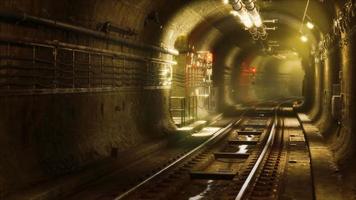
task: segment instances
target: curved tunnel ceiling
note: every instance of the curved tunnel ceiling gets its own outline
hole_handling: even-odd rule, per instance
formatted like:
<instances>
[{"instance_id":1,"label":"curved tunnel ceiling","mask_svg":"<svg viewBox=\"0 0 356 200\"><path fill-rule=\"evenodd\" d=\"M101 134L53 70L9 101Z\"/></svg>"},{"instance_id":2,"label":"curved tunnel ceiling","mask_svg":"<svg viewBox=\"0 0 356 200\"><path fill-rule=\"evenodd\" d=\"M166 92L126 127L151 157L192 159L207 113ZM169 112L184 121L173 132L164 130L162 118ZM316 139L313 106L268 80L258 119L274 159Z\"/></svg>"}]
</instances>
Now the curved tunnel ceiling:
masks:
<instances>
[{"instance_id":1,"label":"curved tunnel ceiling","mask_svg":"<svg viewBox=\"0 0 356 200\"><path fill-rule=\"evenodd\" d=\"M195 1L187 4L174 13L175 14L168 22L163 31L161 42L169 47L173 47L175 39L182 35L190 35L190 41L195 44L198 48L204 50L213 49L217 42L221 42L221 38L225 40L235 41L236 45L241 47L243 43L250 45L254 45L247 31L244 30L237 18L233 17L230 13L231 9L229 5L225 5L219 0L210 0L208 1ZM267 19L279 19L278 24L268 26L277 26L277 31L269 31L269 40L280 40L282 48L293 48L295 44L295 40L299 38L299 31L306 1L295 1L274 1L270 2L264 1L258 1L261 12L262 18ZM315 42L319 36L318 31L325 32L329 30L330 18L326 13L327 7L326 5L316 1L311 1L307 18L307 20L318 19L315 23L319 30L311 32L306 30L307 34L312 37L311 43ZM285 37L291 34L294 36L294 41ZM296 9L290 9L291 6Z\"/></svg>"},{"instance_id":2,"label":"curved tunnel ceiling","mask_svg":"<svg viewBox=\"0 0 356 200\"><path fill-rule=\"evenodd\" d=\"M162 34L162 42L169 47L173 47L176 39L181 36L188 37L189 44L196 47L197 50L207 50L212 51L220 58L215 69L218 77L213 78L216 82L224 85L227 80L226 77L237 73L235 67L239 67L244 61L248 65L258 62L266 62L272 57L268 54L274 54L276 57L290 54L291 50L299 53L301 57L307 58L309 56L304 54L311 51L312 46L316 46L322 34L330 30L330 23L333 13L328 11L327 5L317 1L311 1L307 15L306 20L314 23L316 28L313 30L304 29L303 32L309 36L309 43L302 43L300 39L303 15L306 4L306 1L295 0L289 1L258 1L262 18L266 20L273 19L277 19L279 23L273 24L265 24L270 27L276 26L277 30L268 32L269 35L266 41L254 41L248 31L244 30L243 26L238 19L230 14L231 9L230 5L225 5L220 1L194 1L181 8L169 21ZM268 41L276 41L279 45L274 52L262 51L269 48L267 45ZM266 60L261 59L260 55L267 55ZM322 18L316 21L312 20ZM292 7L296 9L289 9Z\"/></svg>"},{"instance_id":3,"label":"curved tunnel ceiling","mask_svg":"<svg viewBox=\"0 0 356 200\"><path fill-rule=\"evenodd\" d=\"M260 58L259 55L275 55L276 57L286 55L292 51L299 53L299 57L308 58L307 52L316 47L323 34L329 32L331 28L331 20L334 15L334 3L311 0L306 17L306 21L310 21L316 25L312 31L304 27L303 31L309 38L309 43L301 43L300 38L301 34L302 20L307 1L301 0L291 0L257 1L261 15L264 20L277 19L279 23L273 24L265 24L269 27L276 27L277 29L273 31L268 31L268 37L266 41L254 41L249 33L240 22L239 19L229 13L232 9L230 5L226 5L220 0L209 0L205 1L192 1L188 3L183 2L180 6L167 21L163 28L160 38L162 44L166 47L173 48L177 38L184 36L188 39L189 45L194 46L198 50L209 50L219 57L218 68L223 68L216 71L219 77L215 80L222 83L226 73L231 74L232 68L240 66L244 62L253 63ZM274 47L273 51L268 50L268 41L274 41L278 43L280 47Z\"/></svg>"}]
</instances>

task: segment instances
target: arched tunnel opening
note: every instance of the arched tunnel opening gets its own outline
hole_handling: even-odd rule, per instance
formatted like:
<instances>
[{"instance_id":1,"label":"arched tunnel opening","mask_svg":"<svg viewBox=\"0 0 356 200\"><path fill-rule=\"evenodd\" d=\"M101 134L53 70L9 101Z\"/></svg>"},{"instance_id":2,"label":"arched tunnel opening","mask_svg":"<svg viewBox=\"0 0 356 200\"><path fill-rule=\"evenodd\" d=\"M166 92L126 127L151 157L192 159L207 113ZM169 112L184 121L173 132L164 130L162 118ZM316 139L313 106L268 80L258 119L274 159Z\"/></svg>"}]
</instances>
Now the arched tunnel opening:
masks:
<instances>
[{"instance_id":1,"label":"arched tunnel opening","mask_svg":"<svg viewBox=\"0 0 356 200\"><path fill-rule=\"evenodd\" d=\"M355 147L356 87L352 80L355 73L355 39L356 4L353 0L120 0L1 0L0 8L0 200L103 199L302 199L356 199Z\"/></svg>"}]
</instances>

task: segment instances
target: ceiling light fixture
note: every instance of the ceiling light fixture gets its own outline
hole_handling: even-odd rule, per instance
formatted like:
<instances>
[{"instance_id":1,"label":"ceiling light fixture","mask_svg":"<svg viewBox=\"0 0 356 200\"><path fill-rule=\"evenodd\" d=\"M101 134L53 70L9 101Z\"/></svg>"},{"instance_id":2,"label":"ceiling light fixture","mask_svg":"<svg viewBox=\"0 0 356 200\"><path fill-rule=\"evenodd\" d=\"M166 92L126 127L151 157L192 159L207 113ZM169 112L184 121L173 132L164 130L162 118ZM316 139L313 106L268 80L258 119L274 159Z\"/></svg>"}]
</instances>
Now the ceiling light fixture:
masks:
<instances>
[{"instance_id":1,"label":"ceiling light fixture","mask_svg":"<svg viewBox=\"0 0 356 200\"><path fill-rule=\"evenodd\" d=\"M304 43L308 42L308 37L306 35L302 35L300 38L300 40Z\"/></svg>"},{"instance_id":2,"label":"ceiling light fixture","mask_svg":"<svg viewBox=\"0 0 356 200\"><path fill-rule=\"evenodd\" d=\"M235 12L231 12L234 16L238 16L243 24L244 24L246 28L252 28L253 26L257 27L261 27L263 26L263 22L259 13L255 5L254 0L223 0L224 4L228 4L229 2L232 6Z\"/></svg>"},{"instance_id":3,"label":"ceiling light fixture","mask_svg":"<svg viewBox=\"0 0 356 200\"><path fill-rule=\"evenodd\" d=\"M251 28L253 25L253 23L247 14L236 12L238 11L233 10L232 12L231 10L231 14L235 16L238 16L246 28Z\"/></svg>"},{"instance_id":4,"label":"ceiling light fixture","mask_svg":"<svg viewBox=\"0 0 356 200\"><path fill-rule=\"evenodd\" d=\"M314 24L310 22L307 22L306 24L307 28L312 29L314 29Z\"/></svg>"},{"instance_id":5,"label":"ceiling light fixture","mask_svg":"<svg viewBox=\"0 0 356 200\"><path fill-rule=\"evenodd\" d=\"M247 10L250 17L254 23L255 26L257 27L261 27L263 24L261 17L255 5L254 0L242 0L243 3L246 9Z\"/></svg>"},{"instance_id":6,"label":"ceiling light fixture","mask_svg":"<svg viewBox=\"0 0 356 200\"><path fill-rule=\"evenodd\" d=\"M225 4L229 4L231 5L233 9L230 13L235 16L239 17L240 21L251 34L253 39L256 40L266 40L268 34L267 33L267 28L264 24L264 22L261 17L256 6L255 1L257 0L223 0L224 5ZM269 22L274 23L278 22L277 21L277 20L269 20Z\"/></svg>"},{"instance_id":7,"label":"ceiling light fixture","mask_svg":"<svg viewBox=\"0 0 356 200\"><path fill-rule=\"evenodd\" d=\"M233 9L232 13L234 16L238 16L246 28L250 28L253 27L254 23L250 17L250 16L246 9L243 5L241 1L239 0L233 0L231 3L232 6L234 10Z\"/></svg>"}]
</instances>

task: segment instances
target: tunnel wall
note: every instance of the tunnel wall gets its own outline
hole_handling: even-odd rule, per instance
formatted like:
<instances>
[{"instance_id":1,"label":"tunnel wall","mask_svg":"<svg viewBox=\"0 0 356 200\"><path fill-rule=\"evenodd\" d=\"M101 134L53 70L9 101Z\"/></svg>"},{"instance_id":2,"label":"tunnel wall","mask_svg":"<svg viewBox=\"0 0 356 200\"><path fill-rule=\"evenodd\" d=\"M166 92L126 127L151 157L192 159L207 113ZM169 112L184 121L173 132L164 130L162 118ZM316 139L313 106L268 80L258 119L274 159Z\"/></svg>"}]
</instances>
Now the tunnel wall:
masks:
<instances>
[{"instance_id":1,"label":"tunnel wall","mask_svg":"<svg viewBox=\"0 0 356 200\"><path fill-rule=\"evenodd\" d=\"M134 91L121 91L98 94L68 94L38 95L25 97L21 96L1 97L0 102L2 109L0 129L2 133L0 137L1 145L1 179L5 189L13 189L25 184L43 181L45 177L53 177L79 170L85 165L91 164L93 161L108 158L113 151L122 152L145 141L150 138L156 138L160 135L153 130L163 127L163 123L157 123L166 118L165 113L158 113L156 109L148 109L153 107L157 108L161 106L167 107L167 100L157 101L162 94L156 92ZM142 95L150 96L150 98L142 98Z\"/></svg>"},{"instance_id":2,"label":"tunnel wall","mask_svg":"<svg viewBox=\"0 0 356 200\"><path fill-rule=\"evenodd\" d=\"M342 35L342 41L349 41L343 44L341 49L342 59L342 65L341 72L342 70L341 94L343 99L342 119L341 124L342 128L337 141L338 147L334 149L336 150L336 155L340 160L342 162L348 162L350 157L354 156L355 152L355 139L354 131L356 130L355 123L352 122L356 119L355 112L355 95L356 89L354 85L353 80L355 76L355 59L354 55L355 49L355 33L347 32Z\"/></svg>"},{"instance_id":3,"label":"tunnel wall","mask_svg":"<svg viewBox=\"0 0 356 200\"><path fill-rule=\"evenodd\" d=\"M333 27L331 33L326 34L319 45L319 52L315 56L317 61L314 67L315 71L313 79L314 81L314 99L309 114L312 120L320 128L320 133L324 135L335 155L335 157L341 166L347 166L352 163L355 155L355 137L353 133L355 129L353 121L355 120L355 107L354 103L355 85L352 81L355 75L355 62L354 55L355 51L354 16L350 13L356 8L351 2L339 2L335 7L337 15L334 20ZM341 84L341 103L340 108L336 108L336 112L341 114L340 119L332 115L332 95L338 95L333 92L333 84ZM312 79L309 76L309 81Z\"/></svg>"},{"instance_id":4,"label":"tunnel wall","mask_svg":"<svg viewBox=\"0 0 356 200\"><path fill-rule=\"evenodd\" d=\"M312 66L314 65L311 65L308 59L302 59L302 63L305 73L305 74L303 82L303 96L305 97L303 105L299 108L297 109L301 112L307 112L311 110L312 108L315 96L315 87L311 87L311 85L314 85L315 78L314 73L315 67Z\"/></svg>"},{"instance_id":5,"label":"tunnel wall","mask_svg":"<svg viewBox=\"0 0 356 200\"><path fill-rule=\"evenodd\" d=\"M314 124L319 128L319 132L324 138L327 145L332 151L334 155L334 159L338 165L338 169L334 171L336 176L342 180L342 190L345 200L354 196L356 176L355 165L356 150L355 123L356 118L355 111L355 100L356 89L354 81L356 73L355 66L355 53L356 47L355 43L356 39L355 32L355 14L356 7L354 1L346 1L335 1L329 4L334 8L334 18L330 23L330 32L324 33L320 43L316 43L316 54L312 55L312 59L304 59L305 66L310 66L307 70L305 84L305 91L306 101L303 108L308 114ZM337 97L333 103L333 95L341 97L339 102ZM316 60L320 62L310 63L310 60Z\"/></svg>"},{"instance_id":6,"label":"tunnel wall","mask_svg":"<svg viewBox=\"0 0 356 200\"><path fill-rule=\"evenodd\" d=\"M90 164L109 158L113 152L122 153L152 139L161 138L174 129L170 119L169 107L169 90L163 87L146 87L144 79L133 83L134 76L147 67L145 62L133 62L129 60L123 60L127 71L124 77L127 83L114 88L68 88L64 87L56 88L40 88L10 89L4 89L6 93L1 93L0 100L1 113L0 120L0 197L9 193L14 193L22 188L39 183L59 176L77 171ZM7 0L0 2L1 11L9 11L19 13L25 12L30 15L56 20L96 30L103 22L110 21L118 26L135 31L138 35L130 36L113 33L113 36L140 43L150 41L140 34L145 24L145 17L152 7L151 1L142 1L138 4L130 1L95 0L85 1L48 1L36 0L32 1L22 0L13 1ZM143 50L86 35L30 23L8 21L0 24L0 37L9 38L15 37L36 41L57 41L69 44L134 55L164 59L169 56L152 51ZM29 54L12 47L13 56L29 58ZM1 64L15 64L25 67L23 62L0 60ZM156 32L157 28L155 22L147 21L148 25L153 24L145 32L151 31ZM2 52L6 52L6 45L2 45ZM135 17L129 17L131 13L136 13ZM3 69L0 73L9 73Z\"/></svg>"},{"instance_id":7,"label":"tunnel wall","mask_svg":"<svg viewBox=\"0 0 356 200\"><path fill-rule=\"evenodd\" d=\"M237 58L239 54L241 49L230 42L224 41L219 44L216 48L214 52L217 58L214 62L214 67L215 73L213 78L215 86L219 88L218 98L219 102L218 107L220 111L224 111L230 109L230 106L234 106L235 102L233 95L232 79L232 75L233 69L237 67L238 63Z\"/></svg>"},{"instance_id":8,"label":"tunnel wall","mask_svg":"<svg viewBox=\"0 0 356 200\"><path fill-rule=\"evenodd\" d=\"M335 85L339 83L339 66L340 58L339 49L333 48L335 49L330 49L326 51L323 55L319 55L322 57L323 61L322 60L323 65L320 67L323 67L322 74L321 74L323 82L320 95L321 95L321 99L320 103L321 107L319 107L320 117L316 119L315 124L322 130L322 134L327 137L331 135L335 132L339 131L339 127L338 120L332 114L332 96L335 95L333 90Z\"/></svg>"},{"instance_id":9,"label":"tunnel wall","mask_svg":"<svg viewBox=\"0 0 356 200\"><path fill-rule=\"evenodd\" d=\"M324 61L322 61L318 58L314 58L314 61L312 61L312 66L308 66L314 68L312 71L314 73L313 76L314 76L313 81L315 82L312 82L314 88L313 92L313 96L314 96L311 108L312 108L309 113L310 118L314 121L320 118L322 113L323 95L323 88L324 78L323 74L324 70Z\"/></svg>"}]
</instances>

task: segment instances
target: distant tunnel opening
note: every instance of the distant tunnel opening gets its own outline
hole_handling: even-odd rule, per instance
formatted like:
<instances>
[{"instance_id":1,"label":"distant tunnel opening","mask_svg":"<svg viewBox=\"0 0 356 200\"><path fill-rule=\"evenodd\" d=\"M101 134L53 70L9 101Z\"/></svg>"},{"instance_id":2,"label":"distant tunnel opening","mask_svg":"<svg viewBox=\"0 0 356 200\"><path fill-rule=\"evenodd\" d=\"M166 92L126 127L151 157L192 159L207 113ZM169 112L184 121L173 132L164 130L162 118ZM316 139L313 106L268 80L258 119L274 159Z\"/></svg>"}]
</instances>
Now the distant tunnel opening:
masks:
<instances>
[{"instance_id":1,"label":"distant tunnel opening","mask_svg":"<svg viewBox=\"0 0 356 200\"><path fill-rule=\"evenodd\" d=\"M243 103L257 101L270 100L289 97L302 98L303 96L303 88L304 72L301 59L296 52L289 51L291 52L282 52L279 54L268 56L257 56L252 59L248 58L242 61L241 65L234 69L232 80L232 96L237 104L239 102Z\"/></svg>"}]
</instances>

